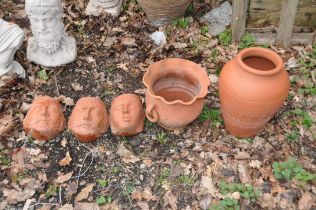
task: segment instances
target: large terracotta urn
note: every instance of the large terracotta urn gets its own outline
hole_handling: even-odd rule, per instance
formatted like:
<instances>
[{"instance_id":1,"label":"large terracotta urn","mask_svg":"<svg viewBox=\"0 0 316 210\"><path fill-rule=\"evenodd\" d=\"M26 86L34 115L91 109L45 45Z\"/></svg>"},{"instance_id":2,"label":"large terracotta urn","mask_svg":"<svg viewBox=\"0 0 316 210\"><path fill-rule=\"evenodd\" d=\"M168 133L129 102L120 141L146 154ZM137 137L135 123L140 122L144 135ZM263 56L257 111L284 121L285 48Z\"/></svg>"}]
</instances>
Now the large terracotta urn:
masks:
<instances>
[{"instance_id":1,"label":"large terracotta urn","mask_svg":"<svg viewBox=\"0 0 316 210\"><path fill-rule=\"evenodd\" d=\"M200 114L203 108L204 103L204 99L207 94L210 83L208 76L205 70L195 63L188 60L175 58L168 58L151 65L145 75L144 74L143 82L147 88L146 95L146 117L152 122L156 122L161 126L167 129L173 130L182 128L184 127L196 119Z\"/></svg>"},{"instance_id":2,"label":"large terracotta urn","mask_svg":"<svg viewBox=\"0 0 316 210\"><path fill-rule=\"evenodd\" d=\"M289 92L290 86L289 76L284 67L284 63L279 55L269 49L254 47L242 50L237 56L226 64L222 70L219 79L219 93L221 106L221 110L225 125L226 130L233 135L239 137L248 137L255 136L275 114L287 98Z\"/></svg>"},{"instance_id":3,"label":"large terracotta urn","mask_svg":"<svg viewBox=\"0 0 316 210\"><path fill-rule=\"evenodd\" d=\"M156 26L160 26L165 24L176 18L181 17L184 15L187 8L191 2L193 0L139 0L139 3L142 8L145 12L151 24L152 25Z\"/></svg>"}]
</instances>

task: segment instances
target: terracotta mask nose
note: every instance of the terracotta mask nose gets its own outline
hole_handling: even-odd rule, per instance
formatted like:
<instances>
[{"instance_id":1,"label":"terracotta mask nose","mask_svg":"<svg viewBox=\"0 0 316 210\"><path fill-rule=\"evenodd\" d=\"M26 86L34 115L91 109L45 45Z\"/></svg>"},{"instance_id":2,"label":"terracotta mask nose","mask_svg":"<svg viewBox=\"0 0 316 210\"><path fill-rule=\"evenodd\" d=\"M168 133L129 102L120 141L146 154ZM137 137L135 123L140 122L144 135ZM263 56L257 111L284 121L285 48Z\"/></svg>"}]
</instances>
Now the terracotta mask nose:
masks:
<instances>
[{"instance_id":1,"label":"terracotta mask nose","mask_svg":"<svg viewBox=\"0 0 316 210\"><path fill-rule=\"evenodd\" d=\"M90 108L84 111L84 117L83 115L85 121L86 120L90 120L91 119L90 115L91 117L91 112L90 114L91 110Z\"/></svg>"}]
</instances>

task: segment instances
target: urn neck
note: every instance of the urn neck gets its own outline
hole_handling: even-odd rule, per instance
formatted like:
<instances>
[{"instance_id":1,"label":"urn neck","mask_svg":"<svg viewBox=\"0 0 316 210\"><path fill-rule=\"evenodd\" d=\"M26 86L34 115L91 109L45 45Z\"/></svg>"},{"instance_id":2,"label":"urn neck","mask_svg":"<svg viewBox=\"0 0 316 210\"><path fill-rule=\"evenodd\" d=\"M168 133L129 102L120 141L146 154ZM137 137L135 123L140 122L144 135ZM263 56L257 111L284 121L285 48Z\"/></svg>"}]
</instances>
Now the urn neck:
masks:
<instances>
[{"instance_id":1,"label":"urn neck","mask_svg":"<svg viewBox=\"0 0 316 210\"><path fill-rule=\"evenodd\" d=\"M254 47L252 48L248 48L243 50L238 54L236 58L239 65L242 69L252 74L260 76L269 76L277 74L283 69L283 61L281 57L276 53L271 50L263 48L258 47Z\"/></svg>"}]
</instances>

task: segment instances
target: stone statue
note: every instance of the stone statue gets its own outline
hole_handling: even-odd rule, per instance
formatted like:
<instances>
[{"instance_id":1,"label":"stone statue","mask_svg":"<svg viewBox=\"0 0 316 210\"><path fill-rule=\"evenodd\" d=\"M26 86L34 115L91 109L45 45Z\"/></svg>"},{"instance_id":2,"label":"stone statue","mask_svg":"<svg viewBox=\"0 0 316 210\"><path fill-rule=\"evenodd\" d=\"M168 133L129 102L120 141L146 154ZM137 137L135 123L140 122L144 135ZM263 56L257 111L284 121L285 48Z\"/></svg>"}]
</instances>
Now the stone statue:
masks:
<instances>
[{"instance_id":1,"label":"stone statue","mask_svg":"<svg viewBox=\"0 0 316 210\"><path fill-rule=\"evenodd\" d=\"M25 0L25 6L26 12L30 20L32 32L34 37L29 38L28 43L27 52L27 56L28 60L40 65L47 66L57 66L69 63L75 60L77 55L76 40L66 34L62 20L63 10L61 0Z\"/></svg>"},{"instance_id":2,"label":"stone statue","mask_svg":"<svg viewBox=\"0 0 316 210\"><path fill-rule=\"evenodd\" d=\"M17 73L20 77L25 78L25 71L23 67L17 62L13 60L15 52L20 48L23 42L24 38L24 32L18 25L4 21L3 19L0 19L0 76L5 74L8 73Z\"/></svg>"},{"instance_id":3,"label":"stone statue","mask_svg":"<svg viewBox=\"0 0 316 210\"><path fill-rule=\"evenodd\" d=\"M108 13L114 16L118 16L121 10L123 0L90 0L86 9L86 14L89 15L99 16L102 13Z\"/></svg>"},{"instance_id":4,"label":"stone statue","mask_svg":"<svg viewBox=\"0 0 316 210\"><path fill-rule=\"evenodd\" d=\"M35 98L23 122L23 127L26 133L29 133L34 138L38 140L47 140L55 138L58 134L64 130L65 126L65 120L61 106L57 100L48 96L41 96L36 98Z\"/></svg>"},{"instance_id":5,"label":"stone statue","mask_svg":"<svg viewBox=\"0 0 316 210\"><path fill-rule=\"evenodd\" d=\"M112 103L110 114L110 124L111 130L114 135L127 136L134 135L143 131L144 125L145 114L143 110L142 104L139 96L132 94L124 94L115 98Z\"/></svg>"},{"instance_id":6,"label":"stone statue","mask_svg":"<svg viewBox=\"0 0 316 210\"><path fill-rule=\"evenodd\" d=\"M108 120L108 116L104 102L97 97L85 97L78 100L69 119L68 126L69 130L74 134L76 138L82 142L91 142L97 139L105 133L108 129L109 125Z\"/></svg>"}]
</instances>

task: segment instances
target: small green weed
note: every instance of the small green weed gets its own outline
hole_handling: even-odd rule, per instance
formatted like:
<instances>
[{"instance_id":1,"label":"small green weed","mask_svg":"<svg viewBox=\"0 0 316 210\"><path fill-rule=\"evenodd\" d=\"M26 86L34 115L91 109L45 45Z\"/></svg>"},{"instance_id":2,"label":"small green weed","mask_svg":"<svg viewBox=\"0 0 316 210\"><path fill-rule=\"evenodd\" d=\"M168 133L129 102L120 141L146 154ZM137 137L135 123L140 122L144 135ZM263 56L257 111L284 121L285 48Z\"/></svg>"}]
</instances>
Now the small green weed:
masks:
<instances>
[{"instance_id":1,"label":"small green weed","mask_svg":"<svg viewBox=\"0 0 316 210\"><path fill-rule=\"evenodd\" d=\"M167 140L168 142L167 134L163 132L159 132L161 133L157 133L156 136L156 140L161 144L166 144Z\"/></svg>"},{"instance_id":2,"label":"small green weed","mask_svg":"<svg viewBox=\"0 0 316 210\"><path fill-rule=\"evenodd\" d=\"M223 124L223 120L220 114L220 110L218 109L210 109L206 107L205 106L200 116L199 117L199 118L201 121L210 120L212 124L213 128L214 127L218 125L222 125Z\"/></svg>"},{"instance_id":3,"label":"small green weed","mask_svg":"<svg viewBox=\"0 0 316 210\"><path fill-rule=\"evenodd\" d=\"M11 160L9 156L7 155L6 155L4 151L0 150L0 165L5 166L9 166L11 164Z\"/></svg>"},{"instance_id":4,"label":"small green weed","mask_svg":"<svg viewBox=\"0 0 316 210\"><path fill-rule=\"evenodd\" d=\"M261 47L264 48L269 48L271 46L269 44L265 43L266 44L262 44Z\"/></svg>"},{"instance_id":5,"label":"small green weed","mask_svg":"<svg viewBox=\"0 0 316 210\"><path fill-rule=\"evenodd\" d=\"M28 176L24 173L18 173L14 175L11 177L13 183L17 183L21 181L27 177Z\"/></svg>"},{"instance_id":6,"label":"small green weed","mask_svg":"<svg viewBox=\"0 0 316 210\"><path fill-rule=\"evenodd\" d=\"M232 40L232 32L229 28L229 30L225 30L225 31L220 33L218 37L221 44L225 46L227 46L231 44Z\"/></svg>"},{"instance_id":7,"label":"small green weed","mask_svg":"<svg viewBox=\"0 0 316 210\"><path fill-rule=\"evenodd\" d=\"M99 205L104 205L106 203L111 203L112 201L112 196L110 195L106 196L100 195L102 196L98 196L96 199L96 203Z\"/></svg>"},{"instance_id":8,"label":"small green weed","mask_svg":"<svg viewBox=\"0 0 316 210\"><path fill-rule=\"evenodd\" d=\"M106 180L100 179L96 179L96 181L98 184L99 185L102 187L104 187L108 186L108 181Z\"/></svg>"},{"instance_id":9,"label":"small green weed","mask_svg":"<svg viewBox=\"0 0 316 210\"><path fill-rule=\"evenodd\" d=\"M293 142L297 142L298 138L299 140L300 134L298 130L294 130L294 131L286 133L285 132L285 137L288 141Z\"/></svg>"},{"instance_id":10,"label":"small green weed","mask_svg":"<svg viewBox=\"0 0 316 210\"><path fill-rule=\"evenodd\" d=\"M134 190L134 186L130 183L128 185L124 187L123 194L126 196L131 194Z\"/></svg>"},{"instance_id":11,"label":"small green weed","mask_svg":"<svg viewBox=\"0 0 316 210\"><path fill-rule=\"evenodd\" d=\"M38 76L41 80L47 80L50 78L48 76L45 68L42 68L41 70L37 72Z\"/></svg>"},{"instance_id":12,"label":"small green weed","mask_svg":"<svg viewBox=\"0 0 316 210\"><path fill-rule=\"evenodd\" d=\"M247 33L245 33L245 34L242 38L240 42L239 46L241 49L248 48L254 46L255 39L254 38L251 34Z\"/></svg>"},{"instance_id":13,"label":"small green weed","mask_svg":"<svg viewBox=\"0 0 316 210\"><path fill-rule=\"evenodd\" d=\"M58 186L51 184L50 184L46 192L45 191L45 195L48 199L48 197L55 196L59 191Z\"/></svg>"},{"instance_id":14,"label":"small green weed","mask_svg":"<svg viewBox=\"0 0 316 210\"><path fill-rule=\"evenodd\" d=\"M173 21L173 25L177 27L178 28L183 28L183 29L188 27L189 25L189 19L187 18L178 18Z\"/></svg>"},{"instance_id":15,"label":"small green weed","mask_svg":"<svg viewBox=\"0 0 316 210\"><path fill-rule=\"evenodd\" d=\"M209 32L209 28L207 26L203 26L203 28L202 26L200 30L202 35L204 35L208 33Z\"/></svg>"},{"instance_id":16,"label":"small green weed","mask_svg":"<svg viewBox=\"0 0 316 210\"><path fill-rule=\"evenodd\" d=\"M210 209L211 210L238 210L240 209L240 205L238 200L230 198L225 198L222 200L217 204L213 204Z\"/></svg>"},{"instance_id":17,"label":"small green weed","mask_svg":"<svg viewBox=\"0 0 316 210\"><path fill-rule=\"evenodd\" d=\"M115 167L112 167L111 172L113 174L119 174L121 172L121 168L117 166L113 166Z\"/></svg>"},{"instance_id":18,"label":"small green weed","mask_svg":"<svg viewBox=\"0 0 316 210\"><path fill-rule=\"evenodd\" d=\"M171 174L170 169L168 168L164 168L161 172L159 176L157 178L157 182L160 184L164 183L169 177Z\"/></svg>"},{"instance_id":19,"label":"small green weed","mask_svg":"<svg viewBox=\"0 0 316 210\"><path fill-rule=\"evenodd\" d=\"M250 199L250 201L254 202L259 195L260 197L260 192L252 186L239 183L227 183L223 181L219 184L221 194L226 195L229 193L238 192L240 193L240 196L246 199Z\"/></svg>"},{"instance_id":20,"label":"small green weed","mask_svg":"<svg viewBox=\"0 0 316 210\"><path fill-rule=\"evenodd\" d=\"M187 175L182 175L178 176L175 180L175 184L179 185L188 186L192 186L194 184L195 178L193 177L191 177Z\"/></svg>"},{"instance_id":21,"label":"small green weed","mask_svg":"<svg viewBox=\"0 0 316 210\"><path fill-rule=\"evenodd\" d=\"M299 122L306 128L310 128L313 124L314 123L312 118L309 113L298 108L296 108L293 112L298 118L299 116Z\"/></svg>"},{"instance_id":22,"label":"small green weed","mask_svg":"<svg viewBox=\"0 0 316 210\"><path fill-rule=\"evenodd\" d=\"M146 118L145 124L146 128L150 128L148 129L154 128L156 124L152 122L147 119Z\"/></svg>"},{"instance_id":23,"label":"small green weed","mask_svg":"<svg viewBox=\"0 0 316 210\"><path fill-rule=\"evenodd\" d=\"M297 161L296 159L291 157L287 161L281 162L274 162L272 165L274 175L276 179L281 180L289 181L290 180L295 179L300 183L298 184L304 185L308 182L316 179L316 174L312 174L304 169L302 167Z\"/></svg>"},{"instance_id":24,"label":"small green weed","mask_svg":"<svg viewBox=\"0 0 316 210\"><path fill-rule=\"evenodd\" d=\"M185 15L186 17L189 16L193 15L194 13L195 8L194 7L193 3L191 3L186 10Z\"/></svg>"}]
</instances>

